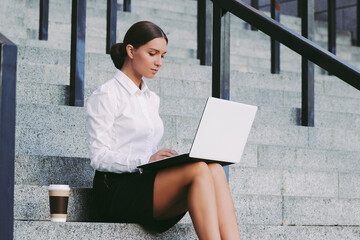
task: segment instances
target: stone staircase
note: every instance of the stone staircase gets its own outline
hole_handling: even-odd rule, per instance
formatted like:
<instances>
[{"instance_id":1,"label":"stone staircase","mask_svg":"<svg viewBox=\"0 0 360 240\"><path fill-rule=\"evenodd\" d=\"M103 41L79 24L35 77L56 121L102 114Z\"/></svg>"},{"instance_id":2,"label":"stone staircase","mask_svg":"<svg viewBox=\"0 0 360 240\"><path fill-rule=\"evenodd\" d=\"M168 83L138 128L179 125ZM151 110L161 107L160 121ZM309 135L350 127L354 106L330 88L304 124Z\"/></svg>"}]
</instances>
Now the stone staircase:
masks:
<instances>
[{"instance_id":1,"label":"stone staircase","mask_svg":"<svg viewBox=\"0 0 360 240\"><path fill-rule=\"evenodd\" d=\"M314 239L360 239L360 93L335 77L325 75L321 68L316 68L315 93L315 127L310 128L299 126L301 100L301 58L282 45L281 60L282 75L270 75L270 40L265 34L248 30L249 26L232 16L231 35L231 100L260 106L241 163L230 166L230 185L243 240ZM71 0L50 1L49 41L36 41L38 30L38 0L2 0L0 32L18 44L17 110L16 123L15 194L15 215L14 238L18 240L23 239L197 239L188 214L180 223L164 234L150 234L135 224L96 223L87 209L91 204L91 190L93 171L90 166L86 137L85 108L67 106L69 95ZM165 134L160 146L172 148L182 152L189 150L206 98L211 95L211 67L201 66L196 58L196 0L175 1L171 0L133 0L132 13L118 12L118 42L122 39L125 32L132 23L141 20L149 20L158 24L167 33L169 40L168 52L163 67L155 78L147 81L149 87L161 97L161 113L165 126ZM114 68L109 56L105 54L106 1L87 0L85 99L99 85L113 76ZM53 223L49 221L49 206L46 186L52 183L66 183L72 187L67 223ZM356 66L360 66L360 49L352 46L350 33L338 32L338 56ZM316 22L315 41L326 47L327 34L325 22ZM282 15L281 22L299 33L301 19Z\"/></svg>"}]
</instances>

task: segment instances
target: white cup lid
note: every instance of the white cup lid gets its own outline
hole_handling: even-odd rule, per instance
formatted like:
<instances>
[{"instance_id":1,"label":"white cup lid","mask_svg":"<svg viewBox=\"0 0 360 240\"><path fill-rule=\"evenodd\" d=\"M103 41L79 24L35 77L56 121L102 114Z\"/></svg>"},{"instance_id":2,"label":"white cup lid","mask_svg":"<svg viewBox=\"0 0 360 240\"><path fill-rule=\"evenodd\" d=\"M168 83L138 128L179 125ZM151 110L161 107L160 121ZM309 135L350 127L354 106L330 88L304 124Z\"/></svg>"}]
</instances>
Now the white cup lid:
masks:
<instances>
[{"instance_id":1,"label":"white cup lid","mask_svg":"<svg viewBox=\"0 0 360 240\"><path fill-rule=\"evenodd\" d=\"M65 190L63 191L67 190L71 190L70 189L69 185L51 184L53 185L50 185L48 186L48 190Z\"/></svg>"}]
</instances>

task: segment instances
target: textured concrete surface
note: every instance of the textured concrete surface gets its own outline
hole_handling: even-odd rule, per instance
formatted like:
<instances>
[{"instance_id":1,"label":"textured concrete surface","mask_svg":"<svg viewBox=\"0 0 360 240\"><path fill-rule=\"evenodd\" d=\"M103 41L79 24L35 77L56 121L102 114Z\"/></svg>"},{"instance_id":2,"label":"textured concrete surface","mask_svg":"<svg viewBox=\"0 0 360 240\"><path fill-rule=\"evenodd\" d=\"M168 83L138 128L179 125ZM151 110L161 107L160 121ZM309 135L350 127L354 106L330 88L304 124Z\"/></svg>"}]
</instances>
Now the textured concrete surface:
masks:
<instances>
[{"instance_id":1,"label":"textured concrete surface","mask_svg":"<svg viewBox=\"0 0 360 240\"><path fill-rule=\"evenodd\" d=\"M360 218L360 199L315 198L311 197L284 197L284 223L287 225L325 225L338 226L336 225L345 226L359 226Z\"/></svg>"},{"instance_id":2,"label":"textured concrete surface","mask_svg":"<svg viewBox=\"0 0 360 240\"><path fill-rule=\"evenodd\" d=\"M42 222L20 221L15 221L15 228L14 239L19 240L23 240L36 239L40 240L55 239L107 239L159 239L181 239L186 240L197 239L195 232L192 226L188 224L178 224L165 233L161 234L155 234L145 231L141 226L134 224L122 224L100 223L53 223L49 221Z\"/></svg>"},{"instance_id":3,"label":"textured concrete surface","mask_svg":"<svg viewBox=\"0 0 360 240\"><path fill-rule=\"evenodd\" d=\"M164 234L150 234L143 230L140 226L132 224L115 224L93 223L62 223L40 222L31 222L15 221L15 240L24 239L70 239L138 239L174 239L178 240L185 239L197 239L192 226L184 224L178 224L174 227ZM240 230L242 235L242 239L247 240L296 240L305 239L328 240L333 240L344 239L355 240L360 237L360 230L356 227L348 227L298 226L277 226L255 225L240 225ZM37 229L36 233L33 229Z\"/></svg>"},{"instance_id":4,"label":"textured concrete surface","mask_svg":"<svg viewBox=\"0 0 360 240\"><path fill-rule=\"evenodd\" d=\"M57 157L49 156L27 155L16 155L15 162L15 184L22 184L46 186L52 184L67 184L71 187L84 188L91 188L94 174L94 170L90 167L90 160L86 158L77 158Z\"/></svg>"}]
</instances>

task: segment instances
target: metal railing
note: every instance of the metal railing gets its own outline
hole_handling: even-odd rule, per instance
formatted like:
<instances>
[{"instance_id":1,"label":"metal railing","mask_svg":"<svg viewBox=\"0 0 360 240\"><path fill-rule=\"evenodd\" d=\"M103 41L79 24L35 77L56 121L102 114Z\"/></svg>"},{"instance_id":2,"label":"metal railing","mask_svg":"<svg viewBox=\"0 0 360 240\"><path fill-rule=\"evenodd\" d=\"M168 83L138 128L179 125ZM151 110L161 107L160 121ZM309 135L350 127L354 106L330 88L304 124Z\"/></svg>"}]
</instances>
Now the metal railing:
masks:
<instances>
[{"instance_id":1,"label":"metal railing","mask_svg":"<svg viewBox=\"0 0 360 240\"><path fill-rule=\"evenodd\" d=\"M71 32L70 74L70 97L69 102L71 106L75 106L84 107L84 84L85 58L86 12L86 0L72 0L72 9ZM109 53L112 45L116 43L116 33L117 11L117 0L107 0L107 23L106 46L106 53ZM48 40L48 29L49 7L49 0L40 0L39 40ZM131 0L124 0L123 5L123 11L127 12L131 12Z\"/></svg>"},{"instance_id":2,"label":"metal railing","mask_svg":"<svg viewBox=\"0 0 360 240\"><path fill-rule=\"evenodd\" d=\"M85 60L85 48L86 14L86 0L72 0L72 10L71 33L71 49L70 56L71 54L70 67L70 105L73 106L84 107L84 82Z\"/></svg>"},{"instance_id":3,"label":"metal railing","mask_svg":"<svg viewBox=\"0 0 360 240\"><path fill-rule=\"evenodd\" d=\"M328 16L328 49L331 53L336 54L336 0L328 0L328 12L327 10Z\"/></svg>"},{"instance_id":4,"label":"metal railing","mask_svg":"<svg viewBox=\"0 0 360 240\"><path fill-rule=\"evenodd\" d=\"M336 0L327 0L327 4L328 6L327 11L328 33L328 49L331 53L336 54ZM355 44L360 47L360 0L357 0L356 11L357 21L356 25ZM297 16L302 17L307 14L306 11L301 11L305 4L303 0L297 0ZM274 73L273 68L280 69L280 61L276 62L278 60L277 55L273 55L273 50L270 56L274 56L275 58L271 60L271 72ZM271 0L270 8L271 13L275 11L273 3L276 2L279 7L281 2L278 0ZM251 0L251 6L259 10L259 0ZM251 28L254 30L258 30L252 25ZM271 17L276 19L273 16ZM311 22L314 20L313 18Z\"/></svg>"},{"instance_id":5,"label":"metal railing","mask_svg":"<svg viewBox=\"0 0 360 240\"><path fill-rule=\"evenodd\" d=\"M0 33L0 233L1 239L8 240L13 239L14 199L14 172L15 150L15 125L16 91L16 80L17 58L17 46Z\"/></svg>"},{"instance_id":6,"label":"metal railing","mask_svg":"<svg viewBox=\"0 0 360 240\"><path fill-rule=\"evenodd\" d=\"M49 0L40 0L40 8L39 15L40 13L39 20L39 40L48 40L48 28L49 10Z\"/></svg>"},{"instance_id":7,"label":"metal railing","mask_svg":"<svg viewBox=\"0 0 360 240\"><path fill-rule=\"evenodd\" d=\"M117 14L117 0L108 0L107 3L107 28L106 49L106 53L109 54L112 46L116 43L116 34Z\"/></svg>"},{"instance_id":8,"label":"metal railing","mask_svg":"<svg viewBox=\"0 0 360 240\"><path fill-rule=\"evenodd\" d=\"M225 34L230 24L226 19L229 12L240 18L251 25L260 30L275 40L286 46L304 57L301 65L306 66L306 70L302 72L302 125L307 126L314 126L314 89L313 70L308 60L316 64L344 81L355 88L360 90L360 71L328 51L322 48L307 38L309 34L309 30L312 26L308 23L309 18L308 11L308 1L302 1L302 30L303 36L278 23L261 12L242 2L237 0L213 0L213 62L213 96L217 96L223 98L228 99L229 93L229 81L230 63L229 65L230 52L226 45L229 44L229 34Z\"/></svg>"},{"instance_id":9,"label":"metal railing","mask_svg":"<svg viewBox=\"0 0 360 240\"><path fill-rule=\"evenodd\" d=\"M271 73L275 74L279 74L280 72L280 43L273 38L271 38ZM271 0L271 19L272 17L275 21L280 22L280 4L279 0Z\"/></svg>"}]
</instances>

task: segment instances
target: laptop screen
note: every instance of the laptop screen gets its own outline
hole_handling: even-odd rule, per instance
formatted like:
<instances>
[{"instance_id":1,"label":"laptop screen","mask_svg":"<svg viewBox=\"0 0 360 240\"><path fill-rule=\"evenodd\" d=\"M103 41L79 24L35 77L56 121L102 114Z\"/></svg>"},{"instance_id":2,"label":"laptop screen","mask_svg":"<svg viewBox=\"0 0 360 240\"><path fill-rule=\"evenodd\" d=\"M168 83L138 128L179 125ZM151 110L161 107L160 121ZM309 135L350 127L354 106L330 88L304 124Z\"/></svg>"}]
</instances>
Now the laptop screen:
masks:
<instances>
[{"instance_id":1,"label":"laptop screen","mask_svg":"<svg viewBox=\"0 0 360 240\"><path fill-rule=\"evenodd\" d=\"M210 97L207 101L205 108L198 127L195 138L190 151L190 157L195 158L206 159L227 162L236 163L240 161L244 149L258 108L256 106L244 104L216 98Z\"/></svg>"}]
</instances>

